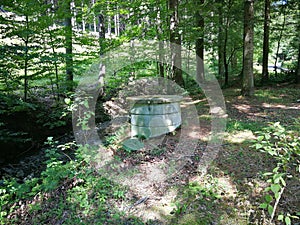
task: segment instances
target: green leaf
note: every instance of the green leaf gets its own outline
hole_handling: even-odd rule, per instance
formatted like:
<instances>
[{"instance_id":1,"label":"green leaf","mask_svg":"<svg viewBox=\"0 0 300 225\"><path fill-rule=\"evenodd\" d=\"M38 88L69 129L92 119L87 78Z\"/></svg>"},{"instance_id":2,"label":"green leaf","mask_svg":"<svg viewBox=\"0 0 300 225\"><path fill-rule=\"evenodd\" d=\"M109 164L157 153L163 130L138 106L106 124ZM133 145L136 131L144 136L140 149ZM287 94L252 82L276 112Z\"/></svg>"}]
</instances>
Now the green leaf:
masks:
<instances>
[{"instance_id":1,"label":"green leaf","mask_svg":"<svg viewBox=\"0 0 300 225\"><path fill-rule=\"evenodd\" d=\"M267 192L271 190L270 187L266 187L264 190L264 192ZM272 180L267 181L270 183L271 181Z\"/></svg>"},{"instance_id":2,"label":"green leaf","mask_svg":"<svg viewBox=\"0 0 300 225\"><path fill-rule=\"evenodd\" d=\"M276 122L272 125L275 127L280 126L280 122Z\"/></svg>"},{"instance_id":3,"label":"green leaf","mask_svg":"<svg viewBox=\"0 0 300 225\"><path fill-rule=\"evenodd\" d=\"M64 100L67 105L69 105L71 103L71 99L69 98L65 98Z\"/></svg>"},{"instance_id":4,"label":"green leaf","mask_svg":"<svg viewBox=\"0 0 300 225\"><path fill-rule=\"evenodd\" d=\"M283 175L284 177L284 173L279 173L281 174L276 174L273 176L273 180L275 184L278 184L279 182L282 178Z\"/></svg>"},{"instance_id":5,"label":"green leaf","mask_svg":"<svg viewBox=\"0 0 300 225\"><path fill-rule=\"evenodd\" d=\"M266 195L265 198L266 202L269 203L273 200L273 197L270 195Z\"/></svg>"},{"instance_id":6,"label":"green leaf","mask_svg":"<svg viewBox=\"0 0 300 225\"><path fill-rule=\"evenodd\" d=\"M258 143L258 144L255 145L255 148L258 149L262 148L263 146L262 145Z\"/></svg>"},{"instance_id":7,"label":"green leaf","mask_svg":"<svg viewBox=\"0 0 300 225\"><path fill-rule=\"evenodd\" d=\"M282 187L278 184L272 184L271 186L271 190L274 194L279 192L279 191L281 188Z\"/></svg>"},{"instance_id":8,"label":"green leaf","mask_svg":"<svg viewBox=\"0 0 300 225\"><path fill-rule=\"evenodd\" d=\"M128 151L136 151L142 149L144 146L144 144L140 141L137 139L128 139L124 141L123 144L123 148Z\"/></svg>"},{"instance_id":9,"label":"green leaf","mask_svg":"<svg viewBox=\"0 0 300 225\"><path fill-rule=\"evenodd\" d=\"M264 136L260 136L258 137L257 138L257 139L259 142L263 140L264 138Z\"/></svg>"},{"instance_id":10,"label":"green leaf","mask_svg":"<svg viewBox=\"0 0 300 225\"><path fill-rule=\"evenodd\" d=\"M270 134L266 133L265 135L265 139L268 140L271 138Z\"/></svg>"},{"instance_id":11,"label":"green leaf","mask_svg":"<svg viewBox=\"0 0 300 225\"><path fill-rule=\"evenodd\" d=\"M85 107L88 108L89 108L89 104L88 100L84 100L84 102L83 102Z\"/></svg>"},{"instance_id":12,"label":"green leaf","mask_svg":"<svg viewBox=\"0 0 300 225\"><path fill-rule=\"evenodd\" d=\"M287 225L291 225L291 219L289 217L285 217L285 224Z\"/></svg>"},{"instance_id":13,"label":"green leaf","mask_svg":"<svg viewBox=\"0 0 300 225\"><path fill-rule=\"evenodd\" d=\"M269 206L268 205L267 203L264 203L260 204L259 208L264 209L265 209Z\"/></svg>"},{"instance_id":14,"label":"green leaf","mask_svg":"<svg viewBox=\"0 0 300 225\"><path fill-rule=\"evenodd\" d=\"M280 176L280 180L283 186L286 186L286 184L285 180L281 177Z\"/></svg>"},{"instance_id":15,"label":"green leaf","mask_svg":"<svg viewBox=\"0 0 300 225\"><path fill-rule=\"evenodd\" d=\"M269 215L272 215L274 209L272 205L268 205L268 211Z\"/></svg>"},{"instance_id":16,"label":"green leaf","mask_svg":"<svg viewBox=\"0 0 300 225\"><path fill-rule=\"evenodd\" d=\"M280 221L283 221L284 217L283 215L279 215L277 219Z\"/></svg>"},{"instance_id":17,"label":"green leaf","mask_svg":"<svg viewBox=\"0 0 300 225\"><path fill-rule=\"evenodd\" d=\"M267 172L262 175L264 176L269 176L274 174L271 172Z\"/></svg>"},{"instance_id":18,"label":"green leaf","mask_svg":"<svg viewBox=\"0 0 300 225\"><path fill-rule=\"evenodd\" d=\"M282 135L281 134L281 132L274 132L273 135L278 136Z\"/></svg>"}]
</instances>

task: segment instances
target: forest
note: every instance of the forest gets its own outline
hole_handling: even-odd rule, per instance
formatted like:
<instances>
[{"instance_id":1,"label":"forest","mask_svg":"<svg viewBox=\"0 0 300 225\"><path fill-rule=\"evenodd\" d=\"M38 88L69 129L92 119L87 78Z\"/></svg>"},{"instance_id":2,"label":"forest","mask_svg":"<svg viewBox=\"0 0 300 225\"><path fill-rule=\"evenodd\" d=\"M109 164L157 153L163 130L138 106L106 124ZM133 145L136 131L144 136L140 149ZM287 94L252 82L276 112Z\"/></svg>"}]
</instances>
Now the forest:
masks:
<instances>
[{"instance_id":1,"label":"forest","mask_svg":"<svg viewBox=\"0 0 300 225\"><path fill-rule=\"evenodd\" d=\"M300 225L300 0L145 0L127 1L105 0L0 0L0 224L90 224L157 225L161 224L202 225L218 224L261 225Z\"/></svg>"}]
</instances>

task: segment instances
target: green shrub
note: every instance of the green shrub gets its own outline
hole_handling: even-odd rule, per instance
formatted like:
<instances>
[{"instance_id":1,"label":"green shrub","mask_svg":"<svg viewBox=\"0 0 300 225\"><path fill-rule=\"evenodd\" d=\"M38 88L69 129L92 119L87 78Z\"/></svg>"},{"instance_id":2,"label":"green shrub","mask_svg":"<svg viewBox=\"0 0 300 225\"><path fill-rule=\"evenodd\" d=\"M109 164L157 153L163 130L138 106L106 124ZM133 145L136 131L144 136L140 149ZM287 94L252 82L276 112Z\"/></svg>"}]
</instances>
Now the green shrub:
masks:
<instances>
[{"instance_id":1,"label":"green shrub","mask_svg":"<svg viewBox=\"0 0 300 225\"><path fill-rule=\"evenodd\" d=\"M258 136L253 146L258 150L270 155L275 159L277 163L275 168L270 172L263 174L268 178L267 182L271 184L265 189L266 194L264 197L264 201L259 207L267 210L270 215L272 221L277 214L277 220L282 221L287 225L292 224L292 219L299 219L300 212L277 212L277 207L285 189L287 185L286 180L291 178L298 179L296 175L300 173L300 138L296 131L287 131L278 121L265 128L262 131L256 132Z\"/></svg>"}]
</instances>

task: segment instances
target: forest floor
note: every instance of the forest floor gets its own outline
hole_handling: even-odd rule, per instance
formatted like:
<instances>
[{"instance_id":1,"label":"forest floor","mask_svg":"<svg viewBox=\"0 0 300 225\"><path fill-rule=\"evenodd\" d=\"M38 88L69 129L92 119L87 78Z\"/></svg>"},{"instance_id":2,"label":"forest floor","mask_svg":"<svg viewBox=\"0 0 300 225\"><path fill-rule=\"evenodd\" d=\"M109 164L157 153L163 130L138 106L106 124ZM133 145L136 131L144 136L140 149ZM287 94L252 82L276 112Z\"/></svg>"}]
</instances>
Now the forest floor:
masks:
<instances>
[{"instance_id":1,"label":"forest floor","mask_svg":"<svg viewBox=\"0 0 300 225\"><path fill-rule=\"evenodd\" d=\"M224 91L228 117L227 130L222 146L217 150L218 154L209 167L206 174L198 175L201 168L201 158L204 152L210 150L207 146L208 137L211 133L211 121L209 117L209 109L208 102L200 98L193 98L198 100L196 104L200 122L200 131L189 126L188 130L179 130L173 134L168 135L162 138L152 139L145 141L145 147L143 151L129 155L121 151L116 153L127 166L139 166L143 172L131 178L128 184L134 190L132 195L137 196L143 200L146 195L147 201L133 207L130 213L145 220L158 218L162 221L173 224L272 224L267 214L259 208L263 198L263 191L267 184L263 175L266 172L272 171L276 164L272 158L251 147L251 141L256 138L255 133L271 123L280 121L283 126L290 127L300 116L300 104L296 102L300 94L299 87L284 87L279 86L265 88L257 90L255 98L247 98L239 95L239 89L228 89ZM290 181L278 207L278 211L292 212L296 213L300 206L300 182L296 179ZM168 160L173 153L180 150L175 148L179 145L183 145L187 152L188 161L177 155L178 160L184 161L184 165L174 174L162 183L159 178L159 172L155 172L160 165L169 164ZM193 145L196 138L198 140L197 146ZM189 147L195 150L190 154ZM185 119L189 115L182 115ZM183 135L185 131L189 135Z\"/></svg>"},{"instance_id":2,"label":"forest floor","mask_svg":"<svg viewBox=\"0 0 300 225\"><path fill-rule=\"evenodd\" d=\"M126 192L122 198L107 200L107 207L111 206L121 212L119 219L109 220L119 224L242 224L281 224L270 220L268 213L258 207L263 201L264 189L268 184L263 174L271 171L276 166L276 162L269 156L251 147L252 142L256 137L255 132L261 130L272 122L279 122L287 128L293 129L295 122L300 122L300 103L296 101L300 96L300 86L283 86L265 87L256 90L255 97L251 98L240 96L238 89L231 88L223 90L227 111L227 127L222 145L212 150L217 154L207 168L206 172L201 174L201 157L214 146L208 146L208 139L211 132L211 123L210 112L208 103L202 95L192 97L199 116L200 130L190 125L185 129L179 129L171 134L143 141L145 146L141 151L129 152L122 150L116 145L110 145L106 148L118 162L119 171L112 166L103 168L95 164L96 169L102 176L105 172L117 183L127 187ZM17 224L38 224L42 214L47 214L42 224L72 224L70 220L62 219L70 216L70 210L65 208L61 210L61 216L57 220L57 214L49 214L49 208L61 208L69 191L81 187L82 180L75 176L71 179L65 179L56 190L44 195L41 199L40 194L15 203L15 209L9 212L8 217ZM299 174L297 178L287 181L287 186L277 208L278 212L284 212L297 213L300 207L300 191ZM46 166L37 168L38 164L44 165L45 158L43 154L22 159L19 164L9 165L1 169L10 175L19 178L27 176L31 166L27 170L23 168L31 164L37 173L30 176L37 176ZM115 224L107 221L98 222L95 216L88 224ZM31 206L33 202L44 202L41 207L35 210ZM66 154L60 159L64 161L73 160L74 156ZM292 224L300 224L300 220L294 220ZM83 219L79 224L86 224ZM174 165L175 171L169 169ZM190 115L184 114L185 119ZM53 199L49 203L46 199ZM180 151L185 149L188 153ZM95 196L93 192L89 197Z\"/></svg>"}]
</instances>

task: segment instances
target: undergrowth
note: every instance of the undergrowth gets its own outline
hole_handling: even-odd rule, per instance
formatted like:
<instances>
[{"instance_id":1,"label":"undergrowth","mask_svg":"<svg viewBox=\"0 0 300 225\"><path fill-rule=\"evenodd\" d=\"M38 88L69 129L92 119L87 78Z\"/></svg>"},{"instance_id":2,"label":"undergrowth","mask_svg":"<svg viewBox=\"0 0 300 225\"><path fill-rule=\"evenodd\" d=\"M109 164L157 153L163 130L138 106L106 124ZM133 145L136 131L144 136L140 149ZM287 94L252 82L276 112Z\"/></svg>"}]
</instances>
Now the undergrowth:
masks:
<instances>
[{"instance_id":1,"label":"undergrowth","mask_svg":"<svg viewBox=\"0 0 300 225\"><path fill-rule=\"evenodd\" d=\"M6 177L0 185L0 224L53 224L59 221L65 224L101 224L105 223L112 224L120 223L129 219L133 221L139 222L139 219L125 217L124 213L118 210L113 207L113 202L120 201L125 198L126 188L99 174L97 170L91 166L90 160L87 156L87 152L92 151L91 147L87 146L76 146L75 157L68 156L69 160L61 160L67 154L65 150L70 148L70 143L58 146L49 138L47 143L49 147L45 152L47 156L46 169L42 172L40 177L26 178L21 181L14 178Z\"/></svg>"},{"instance_id":2,"label":"undergrowth","mask_svg":"<svg viewBox=\"0 0 300 225\"><path fill-rule=\"evenodd\" d=\"M288 185L288 181L292 179L299 183L300 165L300 139L299 134L295 131L288 130L278 122L276 122L265 128L261 131L256 132L258 136L254 143L253 147L269 155L277 161L277 163L274 169L264 174L269 184L265 189L265 194L263 202L259 207L268 211L271 221L274 220L281 221L288 225L293 224L292 221L294 220L299 222L300 211L297 209L282 210L279 206L283 198L284 192Z\"/></svg>"}]
</instances>

